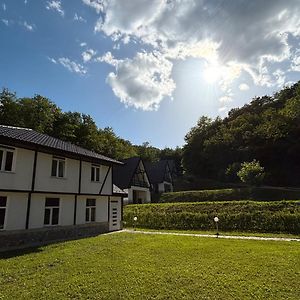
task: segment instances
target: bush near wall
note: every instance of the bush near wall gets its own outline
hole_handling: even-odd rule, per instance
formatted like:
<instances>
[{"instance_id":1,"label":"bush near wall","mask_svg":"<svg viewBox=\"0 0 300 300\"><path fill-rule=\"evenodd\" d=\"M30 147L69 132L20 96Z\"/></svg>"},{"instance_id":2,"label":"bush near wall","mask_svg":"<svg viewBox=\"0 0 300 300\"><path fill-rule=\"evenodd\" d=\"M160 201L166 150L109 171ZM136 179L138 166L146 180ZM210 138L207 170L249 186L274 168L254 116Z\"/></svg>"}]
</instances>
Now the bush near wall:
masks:
<instances>
[{"instance_id":1,"label":"bush near wall","mask_svg":"<svg viewBox=\"0 0 300 300\"><path fill-rule=\"evenodd\" d=\"M213 219L215 216L219 216L219 231L226 231L271 232L269 233L283 232L287 233L300 234L300 200L298 201L282 201L266 202L244 201L189 203L173 203L155 204L129 205L124 208L124 219L126 226L131 227L134 225L133 217L137 216L137 221L136 226L143 228L156 229L191 230L210 230L215 229Z\"/></svg>"},{"instance_id":2,"label":"bush near wall","mask_svg":"<svg viewBox=\"0 0 300 300\"><path fill-rule=\"evenodd\" d=\"M208 190L190 191L186 191L167 193L162 194L160 198L160 202L166 203L171 202L195 202L218 201L241 200L249 199L251 200L264 201L285 200L300 199L300 190L293 190L281 188L272 188L263 187L259 188L232 188L228 189Z\"/></svg>"}]
</instances>

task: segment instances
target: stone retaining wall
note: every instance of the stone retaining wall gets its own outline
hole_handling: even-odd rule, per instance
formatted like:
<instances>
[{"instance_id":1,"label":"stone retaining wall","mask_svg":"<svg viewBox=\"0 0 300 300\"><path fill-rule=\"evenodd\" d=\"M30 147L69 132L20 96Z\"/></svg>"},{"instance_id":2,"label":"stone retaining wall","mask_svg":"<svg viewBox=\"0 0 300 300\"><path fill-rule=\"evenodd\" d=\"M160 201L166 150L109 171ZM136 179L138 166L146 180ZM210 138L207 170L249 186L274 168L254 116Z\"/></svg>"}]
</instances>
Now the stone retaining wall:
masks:
<instances>
[{"instance_id":1,"label":"stone retaining wall","mask_svg":"<svg viewBox=\"0 0 300 300\"><path fill-rule=\"evenodd\" d=\"M109 231L109 224L105 222L106 223L96 223L80 225L70 226L63 226L51 227L36 229L13 231L4 231L0 232L0 252L16 249L29 247L33 247L51 243L59 241L78 239L86 237L95 236Z\"/></svg>"}]
</instances>

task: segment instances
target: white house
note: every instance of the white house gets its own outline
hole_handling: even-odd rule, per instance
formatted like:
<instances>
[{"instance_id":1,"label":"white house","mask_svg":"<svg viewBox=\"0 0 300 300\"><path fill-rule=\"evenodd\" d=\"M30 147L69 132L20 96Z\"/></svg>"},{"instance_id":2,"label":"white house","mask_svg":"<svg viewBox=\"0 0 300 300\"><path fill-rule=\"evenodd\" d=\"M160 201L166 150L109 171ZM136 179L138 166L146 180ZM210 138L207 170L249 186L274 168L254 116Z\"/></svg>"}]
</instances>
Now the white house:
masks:
<instances>
[{"instance_id":1,"label":"white house","mask_svg":"<svg viewBox=\"0 0 300 300\"><path fill-rule=\"evenodd\" d=\"M150 203L151 201L150 185L149 178L144 165L143 160L139 157L133 157L122 161L125 165L114 165L113 170L113 182L127 193L128 197L124 198L124 204L129 204Z\"/></svg>"},{"instance_id":2,"label":"white house","mask_svg":"<svg viewBox=\"0 0 300 300\"><path fill-rule=\"evenodd\" d=\"M30 129L13 127L0 125L0 240L8 239L6 232L26 233L28 239L28 233L32 233L31 237L35 242L34 232L38 241L47 240L47 238L58 239L88 235L122 229L122 199L124 192L112 184L112 165L123 165L118 161L58 139L34 131Z\"/></svg>"}]
</instances>

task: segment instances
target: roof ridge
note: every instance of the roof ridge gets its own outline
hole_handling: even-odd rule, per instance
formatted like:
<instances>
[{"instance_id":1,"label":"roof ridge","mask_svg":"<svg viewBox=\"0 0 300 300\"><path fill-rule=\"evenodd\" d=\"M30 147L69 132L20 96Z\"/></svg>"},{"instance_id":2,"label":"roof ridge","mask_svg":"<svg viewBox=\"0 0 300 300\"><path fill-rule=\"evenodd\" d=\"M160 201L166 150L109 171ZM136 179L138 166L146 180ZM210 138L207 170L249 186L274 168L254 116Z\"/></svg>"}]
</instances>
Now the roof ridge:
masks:
<instances>
[{"instance_id":1,"label":"roof ridge","mask_svg":"<svg viewBox=\"0 0 300 300\"><path fill-rule=\"evenodd\" d=\"M24 127L19 127L15 126L5 125L0 124L1 127L9 128L14 129L21 129L31 131L35 131L33 129Z\"/></svg>"}]
</instances>

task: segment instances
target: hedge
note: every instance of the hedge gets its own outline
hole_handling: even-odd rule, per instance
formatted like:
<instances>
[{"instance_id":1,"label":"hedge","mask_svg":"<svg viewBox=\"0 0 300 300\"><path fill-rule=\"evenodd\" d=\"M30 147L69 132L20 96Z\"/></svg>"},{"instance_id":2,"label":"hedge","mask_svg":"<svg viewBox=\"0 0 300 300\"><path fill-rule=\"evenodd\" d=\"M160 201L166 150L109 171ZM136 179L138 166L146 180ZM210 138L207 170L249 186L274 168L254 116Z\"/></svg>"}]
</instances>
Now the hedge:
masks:
<instances>
[{"instance_id":1,"label":"hedge","mask_svg":"<svg viewBox=\"0 0 300 300\"><path fill-rule=\"evenodd\" d=\"M296 199L300 199L300 191L294 190L275 188L231 188L229 189L209 190L187 191L165 193L160 196L160 202L166 203L183 202L195 202L218 201L241 200L248 199L258 201L290 200Z\"/></svg>"},{"instance_id":2,"label":"hedge","mask_svg":"<svg viewBox=\"0 0 300 300\"><path fill-rule=\"evenodd\" d=\"M213 230L215 225L212 218L219 216L219 231L233 231L266 232L274 233L281 232L296 234L300 234L300 201L280 201L268 202L246 201L233 201L227 202L222 202L183 203L149 204L129 205L124 208L124 216L125 226L134 227L133 217L137 216L136 226L143 228L158 229L193 230Z\"/></svg>"}]
</instances>

